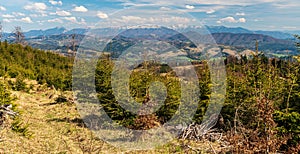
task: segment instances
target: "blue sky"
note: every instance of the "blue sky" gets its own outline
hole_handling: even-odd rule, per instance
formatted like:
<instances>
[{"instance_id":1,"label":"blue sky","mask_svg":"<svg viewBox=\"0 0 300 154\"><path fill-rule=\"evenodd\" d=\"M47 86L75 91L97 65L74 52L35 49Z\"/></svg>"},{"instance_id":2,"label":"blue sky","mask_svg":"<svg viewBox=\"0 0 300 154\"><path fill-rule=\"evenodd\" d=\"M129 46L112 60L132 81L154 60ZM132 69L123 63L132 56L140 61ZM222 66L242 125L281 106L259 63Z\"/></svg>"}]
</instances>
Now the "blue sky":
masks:
<instances>
[{"instance_id":1,"label":"blue sky","mask_svg":"<svg viewBox=\"0 0 300 154\"><path fill-rule=\"evenodd\" d=\"M180 22L184 23L185 17L177 17L179 11L191 15L204 25L212 25L216 26L221 25L232 27L242 27L254 30L270 30L293 31L300 30L300 0L254 0L250 1L246 0L185 0L181 1L169 0L80 0L0 0L0 20L2 23L4 31L11 32L15 26L21 26L24 31L35 29L46 29L54 27L64 27L68 29L83 27L83 28L94 27L98 24L109 21L117 16L122 16L118 21L130 21L139 23L143 21L148 22L149 19L157 21L166 21L170 23L174 22L174 24ZM127 9L132 7L136 8L126 15L122 14L122 10ZM170 16L162 16L166 12L174 12L173 16L168 13ZM146 7L153 5L160 9L151 8ZM144 11L147 15L143 16ZM156 12L152 14L148 12ZM147 11L142 10L147 8Z\"/></svg>"}]
</instances>

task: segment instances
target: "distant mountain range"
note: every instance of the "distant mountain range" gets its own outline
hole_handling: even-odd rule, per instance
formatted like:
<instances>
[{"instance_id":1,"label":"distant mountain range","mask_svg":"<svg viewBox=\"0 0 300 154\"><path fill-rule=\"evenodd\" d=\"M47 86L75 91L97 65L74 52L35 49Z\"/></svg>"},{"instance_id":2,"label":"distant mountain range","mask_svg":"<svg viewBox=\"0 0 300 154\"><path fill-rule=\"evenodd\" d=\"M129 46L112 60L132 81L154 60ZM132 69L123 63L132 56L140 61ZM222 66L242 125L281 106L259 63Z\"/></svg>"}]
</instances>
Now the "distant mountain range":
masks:
<instances>
[{"instance_id":1,"label":"distant mountain range","mask_svg":"<svg viewBox=\"0 0 300 154\"><path fill-rule=\"evenodd\" d=\"M277 31L253 31L243 28L239 27L233 28L221 26L205 26L204 28L198 27L187 27L184 29L180 29L181 32L186 33L191 33L191 34L195 31L199 31L203 32L203 35L211 35L215 40L217 44L241 48L246 49L254 49L255 45L255 40L259 40L259 49L267 52L271 52L276 53L288 50L292 53L296 53L296 49L294 45L294 37L292 33L283 32ZM112 36L117 33L123 29L110 28L94 29L92 34L88 33L92 30L90 29L79 28L68 30L63 27L56 27L51 29L43 30L32 30L24 33L26 40L28 44L36 48L48 50L65 50L69 47L70 43L67 41L70 41L71 35L76 34L76 39L77 43L81 41L85 36L89 35L98 34L102 37ZM156 28L133 28L126 32L126 37L149 39L150 38L161 40L167 40L171 39L176 40L178 36L178 32L162 27ZM13 41L12 34L8 33L4 33L3 38L9 41Z\"/></svg>"},{"instance_id":2,"label":"distant mountain range","mask_svg":"<svg viewBox=\"0 0 300 154\"><path fill-rule=\"evenodd\" d=\"M104 50L112 53L116 52L117 55L120 55L122 50L125 50L130 47L134 43L144 39L151 40L159 40L167 42L172 45L179 49L188 48L194 48L193 42L189 38L196 38L200 42L209 44L215 42L220 46L228 48L230 47L237 52L242 52L248 49L255 50L256 40L259 44L259 50L269 55L275 54L279 54L283 55L288 53L292 55L297 53L294 41L290 39L279 39L266 35L261 34L245 33L216 33L200 35L190 29L184 33L180 33L174 30L167 29L163 28L154 28L150 29L133 29L123 32L113 39L112 44L107 46L112 49L109 51L108 49ZM185 36L190 36L188 38ZM214 39L212 42L212 38Z\"/></svg>"},{"instance_id":3,"label":"distant mountain range","mask_svg":"<svg viewBox=\"0 0 300 154\"><path fill-rule=\"evenodd\" d=\"M226 33L243 34L259 34L266 35L279 39L293 39L294 37L293 35L297 33L298 32L292 33L290 33L278 31L263 31L261 30L257 31L253 31L243 28L240 27L232 28L227 27L223 26L207 26L207 29L212 33Z\"/></svg>"},{"instance_id":4,"label":"distant mountain range","mask_svg":"<svg viewBox=\"0 0 300 154\"><path fill-rule=\"evenodd\" d=\"M300 32L300 31L283 32L279 31L261 31L263 30L255 31L249 30L241 27L237 27L231 28L233 27L217 26L205 26L206 29L211 33L225 33L244 34L259 34L266 35L279 39L292 39L294 38L293 34L299 34ZM24 33L27 39L28 38L32 38L40 36L58 35L61 34L79 34L83 35L87 33L91 29L79 28L68 30L63 27L56 27L51 29L43 30L32 30ZM106 33L111 30L108 29L110 28L104 28L102 29L97 29L99 33ZM4 38L2 39L9 39L10 34L12 33L4 33ZM191 31L197 28L191 27L189 27L185 29L189 29Z\"/></svg>"},{"instance_id":5,"label":"distant mountain range","mask_svg":"<svg viewBox=\"0 0 300 154\"><path fill-rule=\"evenodd\" d=\"M287 50L296 51L296 47L295 46L294 41L286 39L278 39L267 35L259 34L250 34L244 33L246 34L239 33L241 34L225 33L213 33L212 35L215 40L217 44L221 44L231 46L248 48L249 49L254 49L256 41L254 40L257 40L259 44L259 50L266 51L282 51Z\"/></svg>"}]
</instances>

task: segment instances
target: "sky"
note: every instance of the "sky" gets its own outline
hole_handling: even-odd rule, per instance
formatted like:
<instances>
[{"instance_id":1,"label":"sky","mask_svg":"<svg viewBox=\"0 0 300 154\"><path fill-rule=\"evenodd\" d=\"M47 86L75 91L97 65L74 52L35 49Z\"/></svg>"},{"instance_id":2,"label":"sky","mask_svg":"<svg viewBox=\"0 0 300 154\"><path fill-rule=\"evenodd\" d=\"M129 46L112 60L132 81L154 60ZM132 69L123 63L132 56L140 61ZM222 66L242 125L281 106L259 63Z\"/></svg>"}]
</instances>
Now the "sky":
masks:
<instances>
[{"instance_id":1,"label":"sky","mask_svg":"<svg viewBox=\"0 0 300 154\"><path fill-rule=\"evenodd\" d=\"M300 1L298 0L206 0L131 0L0 0L0 19L4 32L12 32L15 26L21 26L23 31L46 29L57 27L64 27L68 29L79 28L93 28L102 25L109 25L113 22L116 26L121 23L128 24L126 23L139 24L153 22L162 24L166 23L171 24L183 24L196 21L200 24L204 25L215 26L240 27L246 28L252 30L268 30L293 31L300 30Z\"/></svg>"}]
</instances>

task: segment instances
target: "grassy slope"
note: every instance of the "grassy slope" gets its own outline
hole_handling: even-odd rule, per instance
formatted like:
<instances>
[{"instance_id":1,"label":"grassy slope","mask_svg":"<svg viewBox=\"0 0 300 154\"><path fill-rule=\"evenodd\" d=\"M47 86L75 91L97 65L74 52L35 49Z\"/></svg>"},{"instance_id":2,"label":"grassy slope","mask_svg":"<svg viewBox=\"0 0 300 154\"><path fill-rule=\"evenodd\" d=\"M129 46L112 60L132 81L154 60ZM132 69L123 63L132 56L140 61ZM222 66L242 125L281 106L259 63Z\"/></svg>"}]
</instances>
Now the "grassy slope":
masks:
<instances>
[{"instance_id":1,"label":"grassy slope","mask_svg":"<svg viewBox=\"0 0 300 154\"><path fill-rule=\"evenodd\" d=\"M51 95L59 93L54 90L38 84L34 81L28 81L25 83L34 85L34 89L29 92L12 91L12 93L18 99L13 103L17 105L17 109L21 115L21 118L24 123L29 125L28 129L32 135L31 137L25 137L13 131L9 128L0 129L0 153L122 153L122 151L98 139L89 129L84 126L76 109L76 105L63 103L57 104L53 104L54 98L49 98ZM199 143L190 143L183 145L183 142L179 141L175 141L166 145L150 151L145 151L125 152L128 153L184 153L188 152L191 153L208 151L213 152L211 145L218 146L220 145L217 143L210 143L206 141ZM64 92L65 95L72 96L72 92Z\"/></svg>"},{"instance_id":2,"label":"grassy slope","mask_svg":"<svg viewBox=\"0 0 300 154\"><path fill-rule=\"evenodd\" d=\"M53 103L54 99L49 99L49 96L53 94L54 90L46 89L39 91L33 91L29 93L24 92L14 91L13 93L17 98L16 102L18 111L20 111L23 122L29 124L29 131L33 134L32 137L26 137L14 132L9 128L0 131L0 136L3 141L0 144L0 153L80 153L92 151L97 153L100 151L106 152L104 151L116 152L116 150L94 137L92 133L86 128L83 125L80 121L80 117L74 104L69 105L67 104L55 104L51 105L48 103ZM35 88L41 88L42 86L36 84Z\"/></svg>"}]
</instances>

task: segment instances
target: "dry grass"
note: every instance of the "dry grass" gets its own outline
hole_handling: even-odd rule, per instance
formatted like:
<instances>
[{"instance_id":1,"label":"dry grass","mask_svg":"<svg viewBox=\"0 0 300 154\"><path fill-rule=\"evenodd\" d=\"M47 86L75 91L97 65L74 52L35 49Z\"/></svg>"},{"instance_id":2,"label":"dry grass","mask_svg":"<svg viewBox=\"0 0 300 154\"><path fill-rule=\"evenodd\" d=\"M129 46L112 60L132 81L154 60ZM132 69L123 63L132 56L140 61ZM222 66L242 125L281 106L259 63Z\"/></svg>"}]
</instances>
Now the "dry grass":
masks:
<instances>
[{"instance_id":1,"label":"dry grass","mask_svg":"<svg viewBox=\"0 0 300 154\"><path fill-rule=\"evenodd\" d=\"M17 98L15 104L18 104L17 109L21 114L21 118L24 123L29 125L28 129L32 133L32 137L25 137L17 133L13 132L10 128L6 128L1 131L0 134L2 141L0 144L0 153L98 153L101 151L117 152L118 150L106 144L94 137L92 133L88 130L80 120L80 116L76 110L76 106L74 104L70 105L66 104L54 104L54 99L49 99L49 95L53 94L53 90L45 89L38 92L33 90L29 93L14 91L13 93ZM43 88L32 81L31 84L35 84L36 89Z\"/></svg>"},{"instance_id":2,"label":"dry grass","mask_svg":"<svg viewBox=\"0 0 300 154\"><path fill-rule=\"evenodd\" d=\"M20 118L24 123L29 125L28 129L32 135L31 137L25 137L13 131L9 128L0 129L0 153L196 153L200 153L194 149L196 148L189 147L185 144L183 144L179 141L175 141L166 145L150 151L144 151L124 152L100 140L87 128L83 124L74 104L61 103L57 104L53 103L55 98L48 98L55 93L55 90L44 87L33 81L26 81L26 83L34 85L34 88L28 93L24 92L14 91L13 94L18 99L14 102L17 104L17 109L21 114ZM210 144L202 143L197 149L202 149L203 147L210 149ZM71 96L72 92L66 92L67 95ZM202 150L201 153L205 153Z\"/></svg>"}]
</instances>

